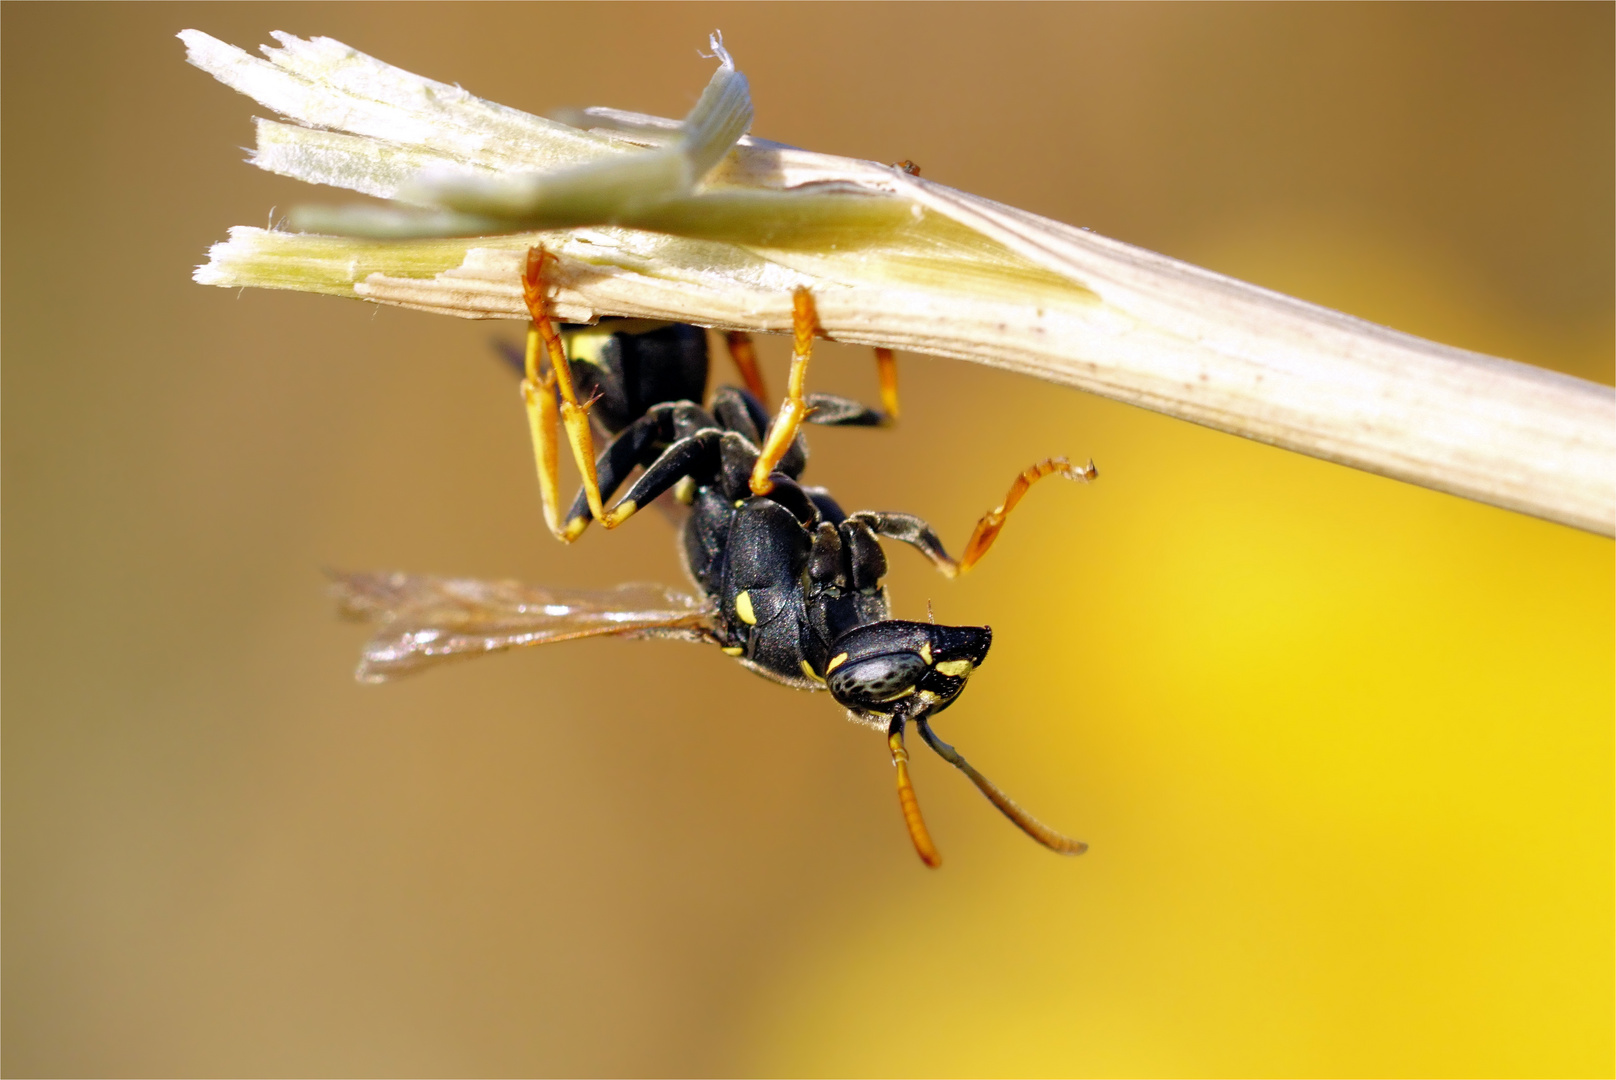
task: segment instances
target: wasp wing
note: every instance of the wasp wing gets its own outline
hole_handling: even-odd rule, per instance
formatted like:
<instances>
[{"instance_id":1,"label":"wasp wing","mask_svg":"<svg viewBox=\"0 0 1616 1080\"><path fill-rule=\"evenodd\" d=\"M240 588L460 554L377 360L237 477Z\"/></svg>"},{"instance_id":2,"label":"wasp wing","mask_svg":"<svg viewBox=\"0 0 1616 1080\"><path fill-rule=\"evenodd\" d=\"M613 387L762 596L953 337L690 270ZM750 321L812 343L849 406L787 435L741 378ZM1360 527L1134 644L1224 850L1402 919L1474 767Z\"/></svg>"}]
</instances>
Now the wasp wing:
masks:
<instances>
[{"instance_id":1,"label":"wasp wing","mask_svg":"<svg viewBox=\"0 0 1616 1080\"><path fill-rule=\"evenodd\" d=\"M596 636L665 637L696 641L715 641L712 603L658 585L626 584L603 590L556 590L510 581L487 581L389 573L332 573L332 591L345 617L380 624L376 634L365 646L355 677L364 682L383 682L443 662L520 647Z\"/></svg>"}]
</instances>

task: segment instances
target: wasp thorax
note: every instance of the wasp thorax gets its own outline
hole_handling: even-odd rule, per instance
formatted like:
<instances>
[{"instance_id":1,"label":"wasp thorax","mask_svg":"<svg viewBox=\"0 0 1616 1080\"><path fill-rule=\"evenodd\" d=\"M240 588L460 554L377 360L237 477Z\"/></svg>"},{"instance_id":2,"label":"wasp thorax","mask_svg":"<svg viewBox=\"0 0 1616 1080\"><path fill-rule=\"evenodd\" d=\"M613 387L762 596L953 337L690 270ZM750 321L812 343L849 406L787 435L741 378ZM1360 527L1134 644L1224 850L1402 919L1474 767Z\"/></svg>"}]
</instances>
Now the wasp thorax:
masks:
<instances>
[{"instance_id":1,"label":"wasp thorax","mask_svg":"<svg viewBox=\"0 0 1616 1080\"><path fill-rule=\"evenodd\" d=\"M836 639L827 672L827 684L836 700L851 709L884 714L914 696L917 711L934 712L950 704L963 688L971 672L982 661L991 643L991 630L986 627L952 627L890 619L854 629Z\"/></svg>"}]
</instances>

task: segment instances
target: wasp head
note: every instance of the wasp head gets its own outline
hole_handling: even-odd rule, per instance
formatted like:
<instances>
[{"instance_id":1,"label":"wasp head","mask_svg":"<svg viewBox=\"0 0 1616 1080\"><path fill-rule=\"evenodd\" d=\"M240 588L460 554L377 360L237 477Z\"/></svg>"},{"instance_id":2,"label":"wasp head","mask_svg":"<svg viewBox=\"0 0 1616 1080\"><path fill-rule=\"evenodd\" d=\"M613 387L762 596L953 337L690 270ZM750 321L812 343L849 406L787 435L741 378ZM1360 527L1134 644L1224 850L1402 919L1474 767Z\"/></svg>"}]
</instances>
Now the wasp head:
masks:
<instances>
[{"instance_id":1,"label":"wasp head","mask_svg":"<svg viewBox=\"0 0 1616 1080\"><path fill-rule=\"evenodd\" d=\"M853 629L835 640L827 672L827 685L835 699L862 720L882 727L898 711L910 719L940 711L953 702L990 648L992 635L989 627L956 627L889 619Z\"/></svg>"}]
</instances>

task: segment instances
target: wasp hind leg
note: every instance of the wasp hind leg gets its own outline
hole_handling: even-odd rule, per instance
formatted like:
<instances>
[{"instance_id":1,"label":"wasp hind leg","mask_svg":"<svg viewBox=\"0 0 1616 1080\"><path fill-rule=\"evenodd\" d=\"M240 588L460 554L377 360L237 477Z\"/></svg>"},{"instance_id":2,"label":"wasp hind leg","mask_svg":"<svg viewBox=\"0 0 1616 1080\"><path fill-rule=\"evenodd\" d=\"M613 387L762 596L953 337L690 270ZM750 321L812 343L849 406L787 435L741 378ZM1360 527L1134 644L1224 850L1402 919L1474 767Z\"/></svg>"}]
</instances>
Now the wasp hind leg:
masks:
<instances>
[{"instance_id":1,"label":"wasp hind leg","mask_svg":"<svg viewBox=\"0 0 1616 1080\"><path fill-rule=\"evenodd\" d=\"M768 431L758 459L750 478L750 489L754 495L768 495L773 487L770 477L790 449L810 408L804 394L804 385L814 337L819 330L816 308L810 291L805 287L798 287L793 294L793 357L788 379L786 396L774 421Z\"/></svg>"},{"instance_id":2,"label":"wasp hind leg","mask_svg":"<svg viewBox=\"0 0 1616 1080\"><path fill-rule=\"evenodd\" d=\"M521 391L528 416L547 524L557 538L570 543L582 530L572 531L560 525L558 426L564 429L581 475L591 512L609 529L618 524L603 507L596 470L594 443L588 414L589 404L580 402L559 333L547 311L545 301L547 263L555 257L541 247L529 248L522 281L523 295L531 320L527 338ZM540 358L542 347L548 370L541 371Z\"/></svg>"},{"instance_id":3,"label":"wasp hind leg","mask_svg":"<svg viewBox=\"0 0 1616 1080\"><path fill-rule=\"evenodd\" d=\"M576 537L559 524L560 501L558 435L560 424L556 395L556 380L553 370L540 370L538 359L540 336L536 328L530 328L527 339L524 367L525 372L520 388L528 418L546 525L558 540L569 542Z\"/></svg>"}]
</instances>

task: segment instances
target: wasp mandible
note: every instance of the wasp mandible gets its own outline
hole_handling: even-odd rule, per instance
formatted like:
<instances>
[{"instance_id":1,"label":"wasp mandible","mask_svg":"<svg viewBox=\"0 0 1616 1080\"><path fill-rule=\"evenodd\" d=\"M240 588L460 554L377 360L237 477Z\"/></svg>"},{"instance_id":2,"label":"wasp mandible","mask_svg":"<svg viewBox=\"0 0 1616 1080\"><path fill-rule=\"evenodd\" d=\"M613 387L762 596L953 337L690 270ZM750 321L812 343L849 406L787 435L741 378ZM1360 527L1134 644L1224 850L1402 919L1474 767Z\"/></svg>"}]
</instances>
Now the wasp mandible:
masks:
<instances>
[{"instance_id":1,"label":"wasp mandible","mask_svg":"<svg viewBox=\"0 0 1616 1080\"><path fill-rule=\"evenodd\" d=\"M895 363L889 351L877 351L884 409L878 411L848 398L804 391L813 340L821 334L811 292L798 288L793 297L793 356L782 406L771 421L749 337L731 333L728 346L747 387L721 386L703 407L709 367L706 331L694 326L623 319L595 326L557 327L547 311L549 253L533 247L526 261L522 287L531 318L521 380L547 524L558 540L575 541L593 520L613 529L667 492L688 508L679 539L680 556L699 597L655 586L629 585L601 592L557 591L520 585L390 574L337 576L337 590L350 614L383 623L360 664L359 678L375 682L448 659L589 636L668 637L711 643L767 679L795 688L829 692L853 720L886 732L904 818L915 848L928 867L941 861L924 823L909 775L905 733L911 723L934 751L963 772L1008 818L1038 842L1061 854L1079 854L1087 847L1036 821L933 732L930 719L955 702L992 645L991 628L893 620L882 579L888 570L882 538L913 546L950 578L979 562L1030 485L1052 474L1086 482L1098 475L1092 462L1078 468L1060 456L1039 461L1016 476L1003 503L983 516L957 560L923 519L907 513L843 510L827 489L799 482L808 458L801 425L880 426L897 416ZM561 431L583 477L581 490L563 515L558 492ZM608 442L595 454L596 429Z\"/></svg>"}]
</instances>

